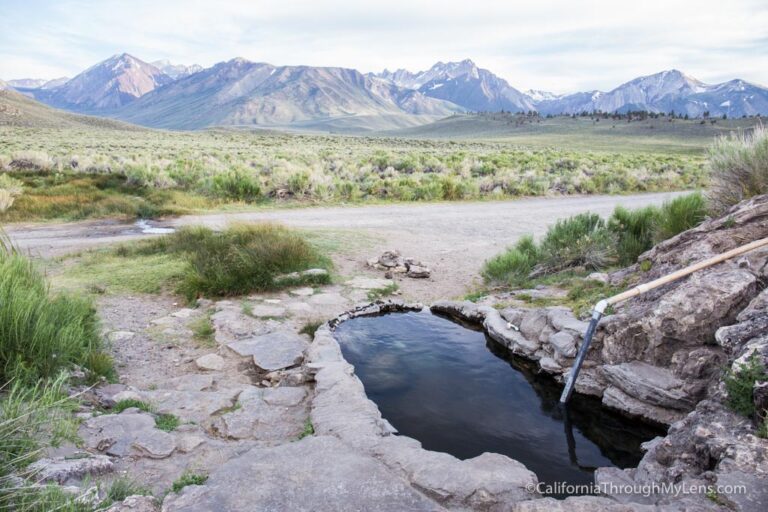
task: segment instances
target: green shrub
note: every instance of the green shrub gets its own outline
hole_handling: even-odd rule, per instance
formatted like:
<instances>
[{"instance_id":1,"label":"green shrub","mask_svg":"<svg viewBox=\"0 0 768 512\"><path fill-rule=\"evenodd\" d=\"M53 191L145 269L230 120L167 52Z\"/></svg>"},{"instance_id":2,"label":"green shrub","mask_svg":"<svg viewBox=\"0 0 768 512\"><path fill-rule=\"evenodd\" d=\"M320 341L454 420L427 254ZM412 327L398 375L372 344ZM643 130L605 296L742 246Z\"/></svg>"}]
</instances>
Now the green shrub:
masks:
<instances>
[{"instance_id":1,"label":"green shrub","mask_svg":"<svg viewBox=\"0 0 768 512\"><path fill-rule=\"evenodd\" d=\"M616 249L618 263L623 266L627 266L636 262L639 255L653 247L653 239L659 216L659 209L652 206L634 210L629 210L619 205L615 210L608 222L608 229L616 236Z\"/></svg>"},{"instance_id":2,"label":"green shrub","mask_svg":"<svg viewBox=\"0 0 768 512\"><path fill-rule=\"evenodd\" d=\"M710 149L708 163L710 178L708 197L711 206L714 213L721 214L734 205L741 201L757 195L768 193L768 131L762 126L757 126L751 132L746 132L728 137L719 138Z\"/></svg>"},{"instance_id":3,"label":"green shrub","mask_svg":"<svg viewBox=\"0 0 768 512\"><path fill-rule=\"evenodd\" d=\"M724 377L724 381L727 393L727 405L735 412L745 416L750 417L755 413L755 409L753 397L753 389L756 382L768 380L768 375L760 357L757 353L753 353L748 359L746 363L741 365L737 370L728 369Z\"/></svg>"},{"instance_id":4,"label":"green shrub","mask_svg":"<svg viewBox=\"0 0 768 512\"><path fill-rule=\"evenodd\" d=\"M312 320L307 322L306 322L299 332L301 334L305 334L313 338L317 330L324 322L320 320Z\"/></svg>"},{"instance_id":5,"label":"green shrub","mask_svg":"<svg viewBox=\"0 0 768 512\"><path fill-rule=\"evenodd\" d=\"M682 232L697 226L707 217L707 206L703 195L697 192L676 198L666 202L662 206L656 224L654 236L654 242L658 243L673 237Z\"/></svg>"},{"instance_id":6,"label":"green shrub","mask_svg":"<svg viewBox=\"0 0 768 512\"><path fill-rule=\"evenodd\" d=\"M547 232L540 245L541 262L545 270L550 273L573 267L582 266L588 269L597 270L604 268L611 262L614 254L614 243L613 238L604 221L599 215L592 213L584 213L565 219L558 220Z\"/></svg>"},{"instance_id":7,"label":"green shrub","mask_svg":"<svg viewBox=\"0 0 768 512\"><path fill-rule=\"evenodd\" d=\"M521 238L513 247L485 262L482 272L482 274L486 281L491 282L505 283L511 285L518 285L523 283L528 277L531 272L538 263L540 258L540 252L534 241L532 236L526 235Z\"/></svg>"},{"instance_id":8,"label":"green shrub","mask_svg":"<svg viewBox=\"0 0 768 512\"><path fill-rule=\"evenodd\" d=\"M187 486L192 485L203 485L207 481L208 477L207 475L192 473L184 473L175 481L173 483L171 488L172 492L177 493Z\"/></svg>"},{"instance_id":9,"label":"green shrub","mask_svg":"<svg viewBox=\"0 0 768 512\"><path fill-rule=\"evenodd\" d=\"M239 295L307 282L316 282L317 278L309 277L277 283L275 279L278 275L302 271L313 267L328 268L331 263L297 232L275 224L265 224L234 225L221 232L215 232L205 227L186 227L172 234L155 239L135 250L141 253L179 253L188 261L178 290L191 301L200 296L222 296ZM327 281L327 276L320 280Z\"/></svg>"},{"instance_id":10,"label":"green shrub","mask_svg":"<svg viewBox=\"0 0 768 512\"><path fill-rule=\"evenodd\" d=\"M96 362L92 355L100 350L100 341L95 310L91 302L83 298L51 294L43 276L36 270L30 260L19 254L10 246L3 244L0 248L0 384L15 379L28 383L34 383L41 379L54 377L62 370L74 364L87 366ZM107 374L111 368L102 359L97 367L90 368Z\"/></svg>"},{"instance_id":11,"label":"green shrub","mask_svg":"<svg viewBox=\"0 0 768 512\"><path fill-rule=\"evenodd\" d=\"M242 201L251 202L258 200L261 195L261 187L254 177L243 170L233 169L226 172L214 175L212 181L212 190L215 196L230 199Z\"/></svg>"}]
</instances>

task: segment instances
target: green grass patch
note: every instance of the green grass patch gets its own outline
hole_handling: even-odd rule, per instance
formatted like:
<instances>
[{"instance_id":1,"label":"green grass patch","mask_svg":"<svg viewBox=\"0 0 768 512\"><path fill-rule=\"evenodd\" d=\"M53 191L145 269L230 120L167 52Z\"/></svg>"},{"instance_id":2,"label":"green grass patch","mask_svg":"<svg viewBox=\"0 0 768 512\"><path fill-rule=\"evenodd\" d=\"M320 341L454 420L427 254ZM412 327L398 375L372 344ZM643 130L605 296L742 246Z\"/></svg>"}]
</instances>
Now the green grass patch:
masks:
<instances>
[{"instance_id":1,"label":"green grass patch","mask_svg":"<svg viewBox=\"0 0 768 512\"><path fill-rule=\"evenodd\" d=\"M203 485L207 481L208 477L207 475L196 473L190 473L183 473L178 479L173 482L171 489L172 492L177 493L187 486L192 485Z\"/></svg>"},{"instance_id":2,"label":"green grass patch","mask_svg":"<svg viewBox=\"0 0 768 512\"><path fill-rule=\"evenodd\" d=\"M128 497L134 495L138 495L151 496L152 494L149 488L138 483L131 479L123 477L119 477L112 481L107 488L105 493L105 497L99 505L99 507L107 507L115 503L121 502Z\"/></svg>"},{"instance_id":3,"label":"green grass patch","mask_svg":"<svg viewBox=\"0 0 768 512\"><path fill-rule=\"evenodd\" d=\"M158 429L168 432L175 430L181 423L180 419L174 415L170 414L160 414L155 417L155 424Z\"/></svg>"},{"instance_id":4,"label":"green grass patch","mask_svg":"<svg viewBox=\"0 0 768 512\"><path fill-rule=\"evenodd\" d=\"M104 374L110 373L111 368L104 358L97 358L93 355L101 352L101 343L95 309L88 299L72 295L51 293L46 281L29 260L7 245L0 246L0 383L17 380L32 384L41 379L52 379L62 370L76 364Z\"/></svg>"},{"instance_id":5,"label":"green grass patch","mask_svg":"<svg viewBox=\"0 0 768 512\"><path fill-rule=\"evenodd\" d=\"M528 281L528 277L540 260L540 251L532 236L523 236L513 247L487 261L483 267L482 274L487 282L504 283L510 285L521 285Z\"/></svg>"},{"instance_id":6,"label":"green grass patch","mask_svg":"<svg viewBox=\"0 0 768 512\"><path fill-rule=\"evenodd\" d=\"M371 301L375 301L391 295L399 289L399 286L394 281L386 286L379 288L370 289L367 293L367 298Z\"/></svg>"},{"instance_id":7,"label":"green grass patch","mask_svg":"<svg viewBox=\"0 0 768 512\"><path fill-rule=\"evenodd\" d=\"M54 282L57 288L78 289L91 292L98 290L105 290L112 293L160 293L164 291L173 291L181 280L187 264L176 255L169 254L127 255L125 249L119 248L115 250L103 250L87 252L77 257L62 268L60 275L56 276Z\"/></svg>"},{"instance_id":8,"label":"green grass patch","mask_svg":"<svg viewBox=\"0 0 768 512\"><path fill-rule=\"evenodd\" d=\"M137 408L142 411L147 412L152 412L153 410L150 404L140 400L132 399L127 399L117 402L112 408L112 413L118 414L129 408Z\"/></svg>"}]
</instances>

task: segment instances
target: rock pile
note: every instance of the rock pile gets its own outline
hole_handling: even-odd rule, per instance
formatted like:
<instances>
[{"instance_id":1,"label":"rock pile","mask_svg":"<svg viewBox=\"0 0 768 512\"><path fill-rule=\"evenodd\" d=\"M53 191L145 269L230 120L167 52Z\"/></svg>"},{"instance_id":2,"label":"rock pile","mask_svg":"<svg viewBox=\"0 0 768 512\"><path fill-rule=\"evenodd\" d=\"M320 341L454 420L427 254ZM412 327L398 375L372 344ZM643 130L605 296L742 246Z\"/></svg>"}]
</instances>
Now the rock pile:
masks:
<instances>
[{"instance_id":1,"label":"rock pile","mask_svg":"<svg viewBox=\"0 0 768 512\"><path fill-rule=\"evenodd\" d=\"M382 255L367 262L368 266L378 270L382 270L386 272L385 276L391 279L394 274L403 274L411 278L429 278L432 272L426 264L410 257L403 258L399 251L392 250L390 251L385 251Z\"/></svg>"}]
</instances>

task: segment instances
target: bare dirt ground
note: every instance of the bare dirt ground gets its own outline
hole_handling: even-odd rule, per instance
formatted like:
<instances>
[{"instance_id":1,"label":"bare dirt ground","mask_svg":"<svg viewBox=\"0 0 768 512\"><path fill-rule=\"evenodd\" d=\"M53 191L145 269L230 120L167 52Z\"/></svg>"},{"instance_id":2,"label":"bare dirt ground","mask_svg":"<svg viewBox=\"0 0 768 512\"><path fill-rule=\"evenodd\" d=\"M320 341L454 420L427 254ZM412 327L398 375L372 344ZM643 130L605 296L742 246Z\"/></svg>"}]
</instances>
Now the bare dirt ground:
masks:
<instances>
[{"instance_id":1,"label":"bare dirt ground","mask_svg":"<svg viewBox=\"0 0 768 512\"><path fill-rule=\"evenodd\" d=\"M631 208L661 203L673 197L675 192L637 195L540 198L504 201L325 207L261 210L250 212L204 214L165 219L152 224L156 227L175 227L200 224L215 228L235 222L272 221L319 233L326 233L325 238L337 239L338 250L332 255L338 271L342 276L367 275L380 277L379 273L366 268L365 261L378 255L385 250L397 249L405 256L410 256L428 263L433 272L430 280L398 279L404 297L424 301L459 296L479 282L478 272L484 261L514 242L520 236L530 233L539 236L557 219L588 211L608 216L618 204ZM18 224L5 228L18 247L43 257L54 256L108 244L151 236L134 224L110 220L60 224ZM355 243L356 235L364 235L364 243Z\"/></svg>"}]
</instances>

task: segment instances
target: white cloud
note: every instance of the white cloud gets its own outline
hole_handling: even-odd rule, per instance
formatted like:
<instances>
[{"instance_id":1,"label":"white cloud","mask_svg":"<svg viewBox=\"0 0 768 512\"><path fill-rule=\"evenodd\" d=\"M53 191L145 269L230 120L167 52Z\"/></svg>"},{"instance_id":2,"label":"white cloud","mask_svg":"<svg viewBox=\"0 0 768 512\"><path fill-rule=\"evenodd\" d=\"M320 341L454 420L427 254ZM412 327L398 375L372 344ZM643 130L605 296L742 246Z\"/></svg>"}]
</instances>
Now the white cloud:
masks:
<instances>
[{"instance_id":1,"label":"white cloud","mask_svg":"<svg viewBox=\"0 0 768 512\"><path fill-rule=\"evenodd\" d=\"M184 0L85 1L2 0L5 5L0 20L0 78L72 75L114 53L126 51L148 61L166 57L176 62L208 65L237 56L279 64L302 64L352 67L365 71L404 67L415 70L429 68L435 61L471 58L508 80L513 86L561 91L612 87L641 74L676 67L707 81L736 77L768 84L768 4L763 0L646 0L642 2L613 0L520 2L391 0L384 2L325 0L304 1L222 0L215 2Z\"/></svg>"}]
</instances>

